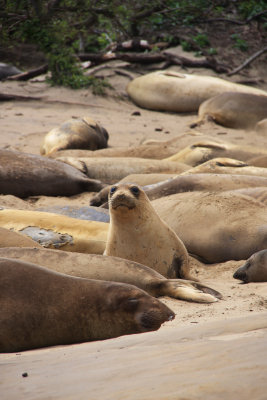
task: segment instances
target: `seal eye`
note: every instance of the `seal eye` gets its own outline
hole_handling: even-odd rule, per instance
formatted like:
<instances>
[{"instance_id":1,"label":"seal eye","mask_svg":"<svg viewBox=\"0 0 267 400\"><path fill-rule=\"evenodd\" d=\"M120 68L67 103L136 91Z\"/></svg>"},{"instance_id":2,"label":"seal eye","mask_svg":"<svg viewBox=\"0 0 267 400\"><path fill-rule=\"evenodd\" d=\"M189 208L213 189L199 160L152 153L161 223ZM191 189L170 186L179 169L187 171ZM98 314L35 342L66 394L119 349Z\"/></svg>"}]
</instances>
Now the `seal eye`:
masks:
<instances>
[{"instance_id":1,"label":"seal eye","mask_svg":"<svg viewBox=\"0 0 267 400\"><path fill-rule=\"evenodd\" d=\"M138 187L136 186L132 186L130 189L130 190L136 197L138 195L140 191Z\"/></svg>"},{"instance_id":2,"label":"seal eye","mask_svg":"<svg viewBox=\"0 0 267 400\"><path fill-rule=\"evenodd\" d=\"M111 186L110 193L111 195L115 193L114 192L118 189L114 186L112 188Z\"/></svg>"},{"instance_id":3,"label":"seal eye","mask_svg":"<svg viewBox=\"0 0 267 400\"><path fill-rule=\"evenodd\" d=\"M135 311L137 309L139 302L139 300L135 298L128 298L124 306L125 311L129 312L131 311Z\"/></svg>"}]
</instances>

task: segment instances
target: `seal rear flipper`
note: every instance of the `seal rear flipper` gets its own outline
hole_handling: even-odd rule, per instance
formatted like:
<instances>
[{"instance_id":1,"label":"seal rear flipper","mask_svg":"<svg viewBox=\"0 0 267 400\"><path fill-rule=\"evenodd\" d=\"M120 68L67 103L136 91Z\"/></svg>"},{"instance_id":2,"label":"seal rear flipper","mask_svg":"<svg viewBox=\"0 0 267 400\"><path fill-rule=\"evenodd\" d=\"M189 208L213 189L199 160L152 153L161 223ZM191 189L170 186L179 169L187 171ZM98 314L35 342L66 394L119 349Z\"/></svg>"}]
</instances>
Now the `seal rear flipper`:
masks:
<instances>
[{"instance_id":1,"label":"seal rear flipper","mask_svg":"<svg viewBox=\"0 0 267 400\"><path fill-rule=\"evenodd\" d=\"M162 281L158 287L158 291L157 296L166 296L182 300L194 302L207 303L212 303L217 301L222 298L221 294L211 288L196 282L177 279L167 279Z\"/></svg>"}]
</instances>

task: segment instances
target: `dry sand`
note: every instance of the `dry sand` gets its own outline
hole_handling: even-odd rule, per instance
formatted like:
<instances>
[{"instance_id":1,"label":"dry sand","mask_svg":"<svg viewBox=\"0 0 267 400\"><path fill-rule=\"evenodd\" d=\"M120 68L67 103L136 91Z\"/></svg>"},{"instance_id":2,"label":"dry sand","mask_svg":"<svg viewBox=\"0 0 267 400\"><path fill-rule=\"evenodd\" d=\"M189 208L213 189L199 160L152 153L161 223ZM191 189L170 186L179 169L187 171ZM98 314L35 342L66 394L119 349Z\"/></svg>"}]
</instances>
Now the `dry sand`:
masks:
<instances>
[{"instance_id":1,"label":"dry sand","mask_svg":"<svg viewBox=\"0 0 267 400\"><path fill-rule=\"evenodd\" d=\"M267 399L267 383L265 378L267 370L267 304L267 283L251 283L244 286L232 278L233 272L243 261L230 261L226 263L206 266L194 261L192 270L202 282L220 291L224 298L217 303L208 305L184 302L165 298L161 300L176 312L175 320L164 325L158 332L119 338L108 341L25 352L20 355L0 355L0 387L1 399L143 399ZM0 83L0 92L44 97L43 100L7 102L0 103L0 121L1 125L0 146L38 154L42 139L48 131L71 117L90 116L105 127L110 135L109 146L125 146L138 144L147 139L167 140L185 133L196 115L180 115L140 109L125 98L125 86L130 79L107 70L115 90L105 97L96 97L87 90L70 91L64 88L52 88L37 79L26 83L10 82ZM32 209L46 205L88 205L92 193L84 193L68 198L42 196L26 200L18 199L13 196L0 196L0 206ZM229 129L211 124L207 124L198 129L211 137L248 145L267 146L267 137L247 131ZM203 332L217 326L227 329L228 340L211 338L222 333L207 333L204 341ZM242 329L231 335L231 326L237 324L235 317L242 317ZM262 321L255 327L248 324L256 319ZM191 339L183 343L185 330ZM21 374L26 371L30 375L23 379ZM208 74L211 71L189 71ZM136 111L142 115L131 115ZM267 90L265 83L260 87Z\"/></svg>"}]
</instances>

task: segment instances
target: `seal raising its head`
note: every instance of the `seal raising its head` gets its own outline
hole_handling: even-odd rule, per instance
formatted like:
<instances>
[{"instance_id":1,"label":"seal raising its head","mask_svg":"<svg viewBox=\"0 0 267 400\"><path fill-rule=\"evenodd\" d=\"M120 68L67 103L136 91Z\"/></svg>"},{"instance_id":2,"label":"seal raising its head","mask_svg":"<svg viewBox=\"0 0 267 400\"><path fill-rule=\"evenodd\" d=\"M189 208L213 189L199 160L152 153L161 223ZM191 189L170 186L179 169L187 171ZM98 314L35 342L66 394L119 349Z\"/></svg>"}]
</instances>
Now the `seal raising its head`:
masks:
<instances>
[{"instance_id":1,"label":"seal raising its head","mask_svg":"<svg viewBox=\"0 0 267 400\"><path fill-rule=\"evenodd\" d=\"M189 275L188 256L187 251L183 243L173 231L163 222L154 209L144 191L138 186L134 184L118 184L111 187L109 195L110 224L105 254L119 257L135 261L144 264L157 271L166 277L171 278L175 278L194 279Z\"/></svg>"}]
</instances>

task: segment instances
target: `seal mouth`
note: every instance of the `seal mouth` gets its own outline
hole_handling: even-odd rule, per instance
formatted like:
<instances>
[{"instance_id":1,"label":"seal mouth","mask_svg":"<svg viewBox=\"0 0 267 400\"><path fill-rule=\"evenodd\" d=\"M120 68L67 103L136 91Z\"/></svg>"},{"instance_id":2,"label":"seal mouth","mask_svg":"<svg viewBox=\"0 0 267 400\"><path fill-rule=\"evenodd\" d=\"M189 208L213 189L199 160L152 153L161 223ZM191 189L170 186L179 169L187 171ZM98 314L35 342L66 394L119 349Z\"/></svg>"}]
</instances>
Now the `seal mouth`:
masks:
<instances>
[{"instance_id":1,"label":"seal mouth","mask_svg":"<svg viewBox=\"0 0 267 400\"><path fill-rule=\"evenodd\" d=\"M127 208L129 210L133 209L135 206L131 205L123 204L114 204L113 206L112 204L112 209L117 210L119 208Z\"/></svg>"}]
</instances>

